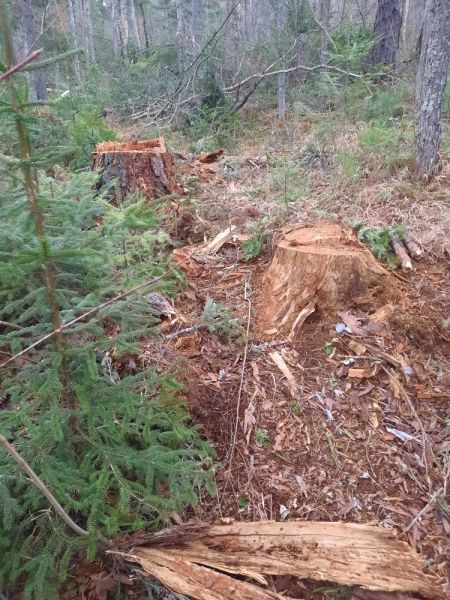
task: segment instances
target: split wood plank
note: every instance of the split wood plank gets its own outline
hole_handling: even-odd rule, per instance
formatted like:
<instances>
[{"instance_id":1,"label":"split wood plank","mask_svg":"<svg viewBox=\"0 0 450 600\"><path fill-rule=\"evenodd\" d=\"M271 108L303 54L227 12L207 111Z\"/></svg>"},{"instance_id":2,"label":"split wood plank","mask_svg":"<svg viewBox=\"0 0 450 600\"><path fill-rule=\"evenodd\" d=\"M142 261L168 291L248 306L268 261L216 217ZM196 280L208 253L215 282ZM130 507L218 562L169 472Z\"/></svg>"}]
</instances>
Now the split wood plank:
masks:
<instances>
[{"instance_id":1,"label":"split wood plank","mask_svg":"<svg viewBox=\"0 0 450 600\"><path fill-rule=\"evenodd\" d=\"M333 582L340 585L357 586L371 591L417 593L434 600L444 600L445 595L437 577L426 573L424 560L405 543L397 539L395 530L351 523L290 521L286 522L254 522L212 526L201 531L198 536L183 536L182 529L178 539L173 537L168 547L151 546L135 548L126 558L141 565L146 572L159 579L172 590L203 600L228 600L232 598L281 599L282 596L248 583L236 580L233 575L244 576L264 585L266 576L289 575L304 579Z\"/></svg>"},{"instance_id":2,"label":"split wood plank","mask_svg":"<svg viewBox=\"0 0 450 600\"><path fill-rule=\"evenodd\" d=\"M233 234L237 229L235 225L231 225L225 229L218 234L199 251L199 254L207 255L210 254L214 254L228 241L232 238Z\"/></svg>"}]
</instances>

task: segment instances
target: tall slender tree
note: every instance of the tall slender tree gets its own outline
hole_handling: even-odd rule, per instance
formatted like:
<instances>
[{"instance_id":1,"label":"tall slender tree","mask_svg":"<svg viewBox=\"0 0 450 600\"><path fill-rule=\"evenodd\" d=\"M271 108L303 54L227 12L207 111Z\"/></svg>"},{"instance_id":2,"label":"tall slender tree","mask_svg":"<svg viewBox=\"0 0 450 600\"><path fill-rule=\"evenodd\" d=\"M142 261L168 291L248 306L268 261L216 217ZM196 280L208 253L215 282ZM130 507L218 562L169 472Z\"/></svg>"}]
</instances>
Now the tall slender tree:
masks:
<instances>
[{"instance_id":1,"label":"tall slender tree","mask_svg":"<svg viewBox=\"0 0 450 600\"><path fill-rule=\"evenodd\" d=\"M403 0L378 0L378 5L374 28L374 34L377 40L372 49L369 56L369 63L376 64L395 65L397 51L398 49L403 19Z\"/></svg>"},{"instance_id":2,"label":"tall slender tree","mask_svg":"<svg viewBox=\"0 0 450 600\"><path fill-rule=\"evenodd\" d=\"M21 0L20 4L21 8L26 40L25 54L28 54L34 47L37 41L38 35L31 0ZM48 96L47 88L44 74L40 71L34 71L31 78L33 83L34 94L37 100L43 101L47 100Z\"/></svg>"},{"instance_id":3,"label":"tall slender tree","mask_svg":"<svg viewBox=\"0 0 450 600\"><path fill-rule=\"evenodd\" d=\"M450 2L446 0L428 0L424 17L421 41L420 63L417 75L416 90L417 125L416 136L415 170L418 177L422 179L428 180L436 173L442 126L442 115L445 89L448 77L450 58Z\"/></svg>"},{"instance_id":4,"label":"tall slender tree","mask_svg":"<svg viewBox=\"0 0 450 600\"><path fill-rule=\"evenodd\" d=\"M281 59L281 67L280 71L277 75L277 115L280 120L284 120L286 117L286 109L287 75L283 70L286 66L286 62L283 55L286 53L286 32L288 17L288 7L287 0L278 0L275 5L276 15L276 42L278 55Z\"/></svg>"},{"instance_id":5,"label":"tall slender tree","mask_svg":"<svg viewBox=\"0 0 450 600\"><path fill-rule=\"evenodd\" d=\"M321 64L325 64L327 57L326 55L328 46L328 30L330 19L331 8L331 4L330 0L320 0L320 22L323 27L321 30L320 58Z\"/></svg>"}]
</instances>

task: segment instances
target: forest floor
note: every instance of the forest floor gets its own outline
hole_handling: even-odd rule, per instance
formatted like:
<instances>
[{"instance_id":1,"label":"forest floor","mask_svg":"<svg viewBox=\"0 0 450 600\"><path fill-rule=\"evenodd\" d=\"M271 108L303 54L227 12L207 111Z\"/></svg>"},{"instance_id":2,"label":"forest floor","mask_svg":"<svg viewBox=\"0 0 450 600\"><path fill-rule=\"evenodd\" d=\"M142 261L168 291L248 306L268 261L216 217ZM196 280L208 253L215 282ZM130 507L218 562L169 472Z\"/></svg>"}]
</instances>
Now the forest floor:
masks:
<instances>
[{"instance_id":1,"label":"forest floor","mask_svg":"<svg viewBox=\"0 0 450 600\"><path fill-rule=\"evenodd\" d=\"M450 263L444 247L450 231L447 189L450 182L450 163L446 163L434 183L424 188L412 183L406 168L392 175L363 164L363 176L353 183L342 179L332 157L324 150L313 155L311 143L314 126L307 122L289 123L284 130L272 121L250 141L243 141L212 164L201 163L187 154L176 161L179 181L190 193L171 204L164 226L181 247L195 247L233 224L238 234L250 235L262 227L271 238L259 257L245 262L240 239L230 241L214 254L182 264L190 285L174 300L175 318L162 324L160 337L144 344L141 360L162 370L177 368L185 384L185 399L193 418L217 450L219 466L215 472L216 496L204 495L191 516L211 522L226 518L241 520L281 519L338 520L393 528L427 559L428 569L450 582L450 443L447 416L450 411ZM391 276L399 291L399 299L386 319L381 317L376 328L367 327L368 318L379 306L362 311L353 305L351 297L340 309L358 321L352 333L337 334L336 327L343 315L317 311L308 317L294 339L268 333L259 316L268 300L261 282L284 226L311 223L325 218L376 225L403 223L424 248L424 255L411 272L395 271ZM183 334L180 329L197 325L208 297L224 306L249 334L234 339L202 328ZM344 591L282 579L274 583L276 590L298 598L332 598ZM356 143L350 128L336 140L335 148ZM281 356L287 369L282 372L273 357ZM302 162L299 169L289 168L295 155ZM352 376L354 366L363 370Z\"/></svg>"}]
</instances>

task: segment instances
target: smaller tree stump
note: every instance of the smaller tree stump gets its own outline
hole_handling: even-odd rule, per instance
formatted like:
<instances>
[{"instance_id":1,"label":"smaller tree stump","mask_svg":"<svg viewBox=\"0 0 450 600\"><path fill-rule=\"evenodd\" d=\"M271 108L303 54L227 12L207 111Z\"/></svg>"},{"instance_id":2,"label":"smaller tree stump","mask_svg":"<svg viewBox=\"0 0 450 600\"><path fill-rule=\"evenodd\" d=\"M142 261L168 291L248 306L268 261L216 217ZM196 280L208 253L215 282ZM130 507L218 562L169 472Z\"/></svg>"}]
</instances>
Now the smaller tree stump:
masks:
<instances>
[{"instance_id":1,"label":"smaller tree stump","mask_svg":"<svg viewBox=\"0 0 450 600\"><path fill-rule=\"evenodd\" d=\"M98 189L108 185L109 191L109 196L121 201L128 195L135 193L141 193L149 202L155 198L176 193L182 193L182 189L177 185L174 174L174 168L171 155L167 152L163 138L158 138L146 141L114 142L105 142L97 145L93 154L92 169L99 171L100 175Z\"/></svg>"},{"instance_id":2,"label":"smaller tree stump","mask_svg":"<svg viewBox=\"0 0 450 600\"><path fill-rule=\"evenodd\" d=\"M302 312L307 316L316 310L329 313L344 309L359 308L370 310L374 309L397 297L398 291L392 277L376 260L366 246L360 243L352 231L334 222L323 221L311 226L298 226L286 232L278 243L272 262L262 280L264 302L261 313L263 327L267 331L276 331L286 334L294 334L293 329Z\"/></svg>"}]
</instances>

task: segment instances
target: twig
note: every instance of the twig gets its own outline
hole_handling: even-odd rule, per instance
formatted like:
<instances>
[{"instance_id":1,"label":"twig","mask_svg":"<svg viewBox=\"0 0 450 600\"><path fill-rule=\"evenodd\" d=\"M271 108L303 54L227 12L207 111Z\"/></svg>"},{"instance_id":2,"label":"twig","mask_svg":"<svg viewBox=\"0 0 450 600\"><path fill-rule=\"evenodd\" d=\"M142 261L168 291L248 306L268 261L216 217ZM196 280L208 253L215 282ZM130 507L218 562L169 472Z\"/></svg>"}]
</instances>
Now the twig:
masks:
<instances>
[{"instance_id":1,"label":"twig","mask_svg":"<svg viewBox=\"0 0 450 600\"><path fill-rule=\"evenodd\" d=\"M4 326L19 330L22 329L20 326L15 324L0 320L0 326Z\"/></svg>"},{"instance_id":2,"label":"twig","mask_svg":"<svg viewBox=\"0 0 450 600\"><path fill-rule=\"evenodd\" d=\"M299 65L274 71L264 71L260 73L254 73L238 83L224 89L224 92L229 93L235 91L247 83L254 79L259 79L283 73L290 73L299 70L303 70L308 72L312 72L321 69L325 69L332 70L351 77L359 79L363 79L363 75L358 74L324 63L310 67L303 65Z\"/></svg>"},{"instance_id":3,"label":"twig","mask_svg":"<svg viewBox=\"0 0 450 600\"><path fill-rule=\"evenodd\" d=\"M431 497L427 503L417 514L412 520L407 527L403 528L403 533L407 533L422 516L427 512L430 507L436 500L439 495L443 492L443 488L439 488Z\"/></svg>"},{"instance_id":4,"label":"twig","mask_svg":"<svg viewBox=\"0 0 450 600\"><path fill-rule=\"evenodd\" d=\"M240 381L237 400L236 413L236 420L230 450L230 456L228 462L231 471L232 461L234 457L234 453L236 444L239 421L239 415L242 396L244 381L245 369L248 355L249 337L251 318L251 302L249 294L250 289L249 282L246 280L244 291L244 299L247 303L248 307L246 334L246 341L245 345L240 377Z\"/></svg>"},{"instance_id":5,"label":"twig","mask_svg":"<svg viewBox=\"0 0 450 600\"><path fill-rule=\"evenodd\" d=\"M25 66L34 60L42 53L43 49L38 49L33 52L28 56L17 64L11 67L5 72L0 75L0 81L1 81L10 77L15 73L21 70Z\"/></svg>"},{"instance_id":6,"label":"twig","mask_svg":"<svg viewBox=\"0 0 450 600\"><path fill-rule=\"evenodd\" d=\"M76 533L83 536L89 535L89 533L72 520L47 487L23 458L1 433L0 435L0 443L17 464L30 478L33 483L45 497L56 512L67 525ZM102 536L99 538L105 546L111 546L111 542Z\"/></svg>"},{"instance_id":7,"label":"twig","mask_svg":"<svg viewBox=\"0 0 450 600\"><path fill-rule=\"evenodd\" d=\"M199 324L181 329L174 332L166 335L164 339L172 339L176 337L202 329L207 328L207 324L200 323Z\"/></svg>"},{"instance_id":8,"label":"twig","mask_svg":"<svg viewBox=\"0 0 450 600\"><path fill-rule=\"evenodd\" d=\"M4 367L11 363L42 343L46 342L72 325L85 319L89 318L104 308L146 287L154 284L162 279L177 269L177 267L189 259L187 257L179 262L159 276L151 279L128 290L119 294L112 298L93 308L72 320L67 323L63 324L24 349L7 360L0 364L0 368Z\"/></svg>"}]
</instances>

